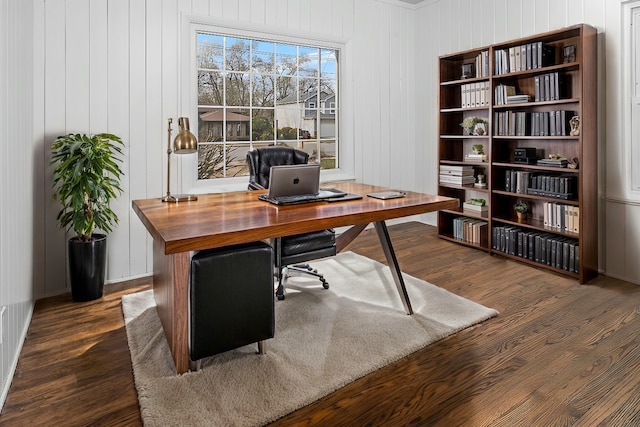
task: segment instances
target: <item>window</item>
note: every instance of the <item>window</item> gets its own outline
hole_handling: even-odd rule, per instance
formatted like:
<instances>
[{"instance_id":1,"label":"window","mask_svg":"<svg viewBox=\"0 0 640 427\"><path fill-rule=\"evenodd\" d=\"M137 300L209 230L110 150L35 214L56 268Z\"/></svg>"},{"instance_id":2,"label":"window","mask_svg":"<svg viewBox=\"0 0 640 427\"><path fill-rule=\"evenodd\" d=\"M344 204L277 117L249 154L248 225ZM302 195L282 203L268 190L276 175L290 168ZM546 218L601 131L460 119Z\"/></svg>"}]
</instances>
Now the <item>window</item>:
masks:
<instances>
[{"instance_id":1,"label":"window","mask_svg":"<svg viewBox=\"0 0 640 427\"><path fill-rule=\"evenodd\" d=\"M339 50L334 48L294 44L290 42L247 38L196 30L196 45L198 124L198 179L202 180L244 176L248 174L245 157L248 150L269 145L285 145L305 151L310 154L310 162L320 163L323 169L339 168L339 131L338 127L339 99L338 86ZM327 110L316 107L327 103L333 107Z\"/></svg>"}]
</instances>

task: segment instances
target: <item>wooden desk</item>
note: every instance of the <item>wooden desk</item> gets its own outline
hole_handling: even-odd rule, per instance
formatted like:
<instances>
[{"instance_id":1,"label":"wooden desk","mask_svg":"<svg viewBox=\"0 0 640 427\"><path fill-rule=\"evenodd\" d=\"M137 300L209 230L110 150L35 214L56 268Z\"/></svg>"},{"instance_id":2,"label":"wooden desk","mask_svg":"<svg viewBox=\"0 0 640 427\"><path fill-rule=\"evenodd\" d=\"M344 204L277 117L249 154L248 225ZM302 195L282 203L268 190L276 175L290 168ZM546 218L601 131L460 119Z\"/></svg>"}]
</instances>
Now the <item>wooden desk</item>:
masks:
<instances>
[{"instance_id":1,"label":"wooden desk","mask_svg":"<svg viewBox=\"0 0 640 427\"><path fill-rule=\"evenodd\" d=\"M257 191L249 191L199 195L199 200L193 202L171 203L162 202L159 198L132 201L133 208L153 238L153 262L154 266L153 289L158 311L175 364L177 373L187 372L189 368L188 293L190 262L190 252L325 229L352 225L353 227L337 237L337 250L341 252L370 222L374 223L401 298L408 314L413 314L402 277L385 224L385 220L458 207L458 199L411 192L401 199L379 200L366 197L368 192L388 190L386 188L354 183L330 183L322 186L338 188L344 191L364 195L362 200L329 203L325 202L279 207L257 200Z\"/></svg>"}]
</instances>

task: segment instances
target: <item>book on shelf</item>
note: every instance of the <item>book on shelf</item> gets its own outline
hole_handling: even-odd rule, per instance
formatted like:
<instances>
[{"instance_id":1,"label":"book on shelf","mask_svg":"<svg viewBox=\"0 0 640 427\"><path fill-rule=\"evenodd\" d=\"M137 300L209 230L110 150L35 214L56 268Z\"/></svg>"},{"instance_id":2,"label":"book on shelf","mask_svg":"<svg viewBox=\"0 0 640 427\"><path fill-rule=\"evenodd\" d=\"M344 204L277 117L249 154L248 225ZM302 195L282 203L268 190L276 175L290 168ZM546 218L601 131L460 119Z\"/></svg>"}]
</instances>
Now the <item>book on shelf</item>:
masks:
<instances>
[{"instance_id":1,"label":"book on shelf","mask_svg":"<svg viewBox=\"0 0 640 427\"><path fill-rule=\"evenodd\" d=\"M536 175L531 178L530 182L530 186L527 190L527 193L537 195L555 198L565 199L571 199L574 193L577 184L575 176Z\"/></svg>"},{"instance_id":2,"label":"book on shelf","mask_svg":"<svg viewBox=\"0 0 640 427\"><path fill-rule=\"evenodd\" d=\"M543 220L544 226L557 229L561 231L575 233L579 233L579 208L580 207L556 202L543 202Z\"/></svg>"},{"instance_id":3,"label":"book on shelf","mask_svg":"<svg viewBox=\"0 0 640 427\"><path fill-rule=\"evenodd\" d=\"M465 83L460 86L461 94L461 108L472 108L489 106L490 102L489 89L490 91L489 80L483 82Z\"/></svg>"},{"instance_id":4,"label":"book on shelf","mask_svg":"<svg viewBox=\"0 0 640 427\"><path fill-rule=\"evenodd\" d=\"M530 101L530 97L527 95L513 95L511 96L507 96L506 99L506 104L511 104L526 103Z\"/></svg>"},{"instance_id":5,"label":"book on shelf","mask_svg":"<svg viewBox=\"0 0 640 427\"><path fill-rule=\"evenodd\" d=\"M456 175L461 176L472 175L474 174L474 170L473 166L467 165L446 165L442 164L444 165L440 165L440 175Z\"/></svg>"},{"instance_id":6,"label":"book on shelf","mask_svg":"<svg viewBox=\"0 0 640 427\"><path fill-rule=\"evenodd\" d=\"M463 206L463 212L471 213L477 215L483 216L487 216L488 214L488 206L486 205L480 205L472 204L464 201Z\"/></svg>"},{"instance_id":7,"label":"book on shelf","mask_svg":"<svg viewBox=\"0 0 640 427\"><path fill-rule=\"evenodd\" d=\"M485 50L476 55L475 62L475 77L489 77L489 51Z\"/></svg>"},{"instance_id":8,"label":"book on shelf","mask_svg":"<svg viewBox=\"0 0 640 427\"><path fill-rule=\"evenodd\" d=\"M475 181L475 177L473 175L467 176L461 176L441 174L439 177L439 182L446 184L462 185L464 186L469 185L473 185Z\"/></svg>"},{"instance_id":9,"label":"book on shelf","mask_svg":"<svg viewBox=\"0 0 640 427\"><path fill-rule=\"evenodd\" d=\"M494 94L495 104L502 105L507 103L507 97L516 95L516 89L514 85L498 84L494 90Z\"/></svg>"},{"instance_id":10,"label":"book on shelf","mask_svg":"<svg viewBox=\"0 0 640 427\"><path fill-rule=\"evenodd\" d=\"M494 226L492 230L492 249L511 255L556 268L575 273L579 272L579 251L578 241L574 238L561 236L546 232L528 230L515 226Z\"/></svg>"},{"instance_id":11,"label":"book on shelf","mask_svg":"<svg viewBox=\"0 0 640 427\"><path fill-rule=\"evenodd\" d=\"M566 168L568 164L568 160L566 159L540 159L538 160L537 161L537 165L542 166L555 167Z\"/></svg>"},{"instance_id":12,"label":"book on shelf","mask_svg":"<svg viewBox=\"0 0 640 427\"><path fill-rule=\"evenodd\" d=\"M494 112L494 135L499 136L525 136L530 134L527 131L528 124L531 120L529 118L532 113L511 111L507 111L503 112Z\"/></svg>"},{"instance_id":13,"label":"book on shelf","mask_svg":"<svg viewBox=\"0 0 640 427\"><path fill-rule=\"evenodd\" d=\"M554 64L555 58L555 46L540 42L533 42L496 50L494 52L494 69L497 75L546 67Z\"/></svg>"},{"instance_id":14,"label":"book on shelf","mask_svg":"<svg viewBox=\"0 0 640 427\"><path fill-rule=\"evenodd\" d=\"M534 100L537 102L559 100L566 96L566 89L564 81L564 74L557 72L553 72L551 73L547 73L534 76Z\"/></svg>"},{"instance_id":15,"label":"book on shelf","mask_svg":"<svg viewBox=\"0 0 640 427\"><path fill-rule=\"evenodd\" d=\"M486 221L465 217L458 217L453 219L453 237L458 240L473 244L485 246L487 245L487 237L488 224Z\"/></svg>"},{"instance_id":16,"label":"book on shelf","mask_svg":"<svg viewBox=\"0 0 640 427\"><path fill-rule=\"evenodd\" d=\"M486 162L487 160L487 155L485 154L469 154L465 155L464 161L473 162Z\"/></svg>"}]
</instances>

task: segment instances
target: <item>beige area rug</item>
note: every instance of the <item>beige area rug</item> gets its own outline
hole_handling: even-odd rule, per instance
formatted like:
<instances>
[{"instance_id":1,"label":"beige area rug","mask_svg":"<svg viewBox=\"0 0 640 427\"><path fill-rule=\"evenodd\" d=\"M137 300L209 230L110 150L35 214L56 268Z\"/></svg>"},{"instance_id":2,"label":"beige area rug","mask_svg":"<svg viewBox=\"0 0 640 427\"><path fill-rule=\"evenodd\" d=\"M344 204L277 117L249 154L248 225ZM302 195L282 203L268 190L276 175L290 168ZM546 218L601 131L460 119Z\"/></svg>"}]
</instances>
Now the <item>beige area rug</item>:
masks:
<instances>
[{"instance_id":1,"label":"beige area rug","mask_svg":"<svg viewBox=\"0 0 640 427\"><path fill-rule=\"evenodd\" d=\"M497 315L495 311L405 274L405 281L414 311L412 316L406 315L388 268L382 264L351 252L347 252L312 264L328 278L331 288L325 291L318 281L302 276L288 278L286 300L276 302L276 338L267 341L267 355L258 355L256 344L204 359L202 370L177 376L155 308L151 291L123 296L123 309L142 417L145 426L245 426L264 425L317 400L359 378L451 334Z\"/></svg>"}]
</instances>

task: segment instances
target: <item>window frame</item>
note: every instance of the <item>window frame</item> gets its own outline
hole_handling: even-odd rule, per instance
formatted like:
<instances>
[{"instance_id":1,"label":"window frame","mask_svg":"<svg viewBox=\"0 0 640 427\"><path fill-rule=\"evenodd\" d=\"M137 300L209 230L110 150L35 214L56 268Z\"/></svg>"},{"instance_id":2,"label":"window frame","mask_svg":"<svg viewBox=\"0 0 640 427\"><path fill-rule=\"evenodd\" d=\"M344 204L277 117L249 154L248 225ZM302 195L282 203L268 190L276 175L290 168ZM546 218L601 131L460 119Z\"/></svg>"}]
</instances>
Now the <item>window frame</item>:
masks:
<instances>
[{"instance_id":1,"label":"window frame","mask_svg":"<svg viewBox=\"0 0 640 427\"><path fill-rule=\"evenodd\" d=\"M339 51L338 76L338 91L341 95L341 107L336 115L336 120L340 129L339 143L338 147L340 159L339 168L321 170L321 181L354 180L355 163L353 135L351 109L346 109L344 82L349 81L350 71L347 60L351 44L348 40L323 36L320 38L316 35L292 30L284 34L278 29L253 24L245 26L238 22L230 26L228 22L222 22L214 18L200 16L184 15L182 21L181 63L178 90L179 108L176 116L189 116L193 134L198 134L197 108L198 104L196 44L196 32L210 32L232 37L273 41L303 45L310 45ZM198 162L196 154L185 156L172 156L178 160L178 165L171 167L178 170L178 191L199 193L243 190L247 188L248 176L199 180L197 170Z\"/></svg>"}]
</instances>

